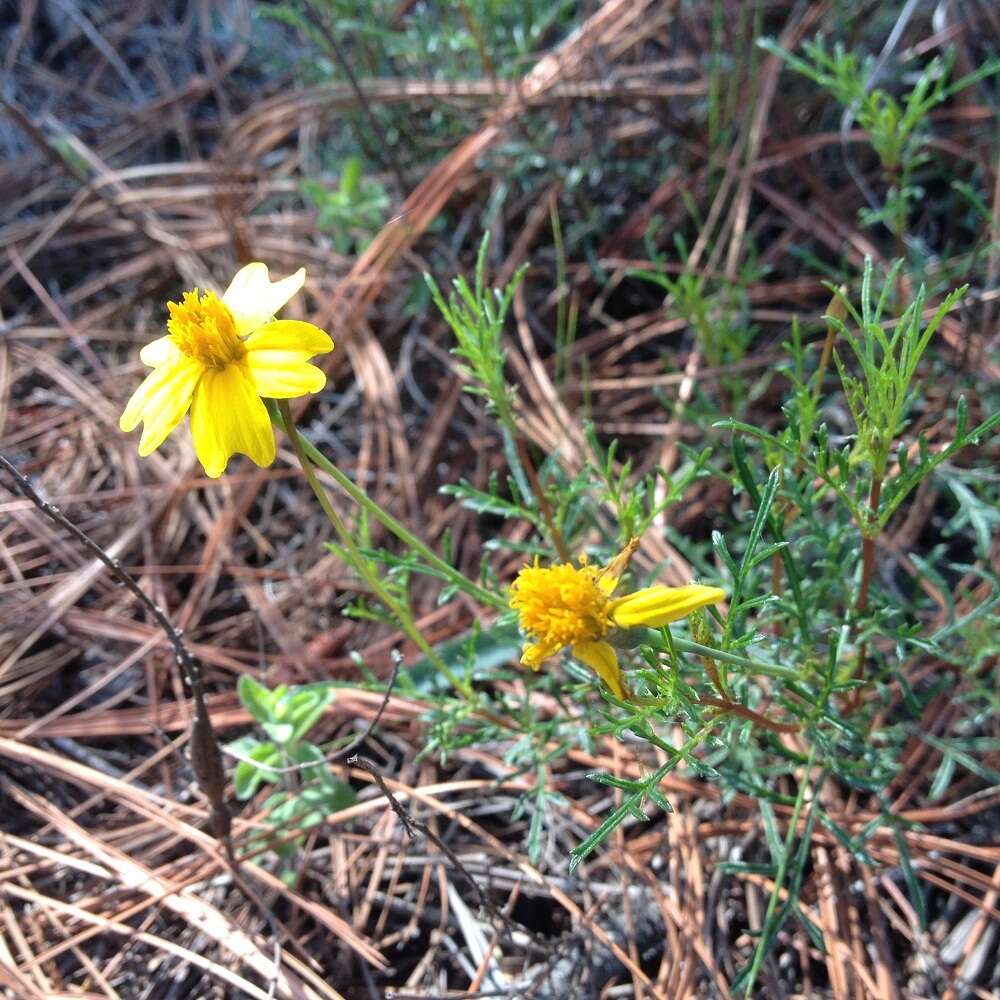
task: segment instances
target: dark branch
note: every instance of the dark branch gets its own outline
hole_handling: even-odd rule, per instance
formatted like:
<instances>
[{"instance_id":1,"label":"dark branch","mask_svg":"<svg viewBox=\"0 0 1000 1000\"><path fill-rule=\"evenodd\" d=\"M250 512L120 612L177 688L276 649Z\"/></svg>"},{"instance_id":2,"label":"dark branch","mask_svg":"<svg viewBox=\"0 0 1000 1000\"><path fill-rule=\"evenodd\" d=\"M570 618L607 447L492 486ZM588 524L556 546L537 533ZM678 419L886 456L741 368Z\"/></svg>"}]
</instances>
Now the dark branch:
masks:
<instances>
[{"instance_id":1,"label":"dark branch","mask_svg":"<svg viewBox=\"0 0 1000 1000\"><path fill-rule=\"evenodd\" d=\"M230 817L225 801L225 774L220 750L205 703L200 667L184 643L180 630L173 625L162 608L144 592L137 581L124 568L118 559L109 555L99 544L65 516L58 507L44 500L31 483L4 455L0 453L0 465L12 479L17 490L51 521L74 537L76 541L102 563L119 583L123 585L147 610L164 633L180 668L192 691L195 710L190 735L191 763L198 785L211 806L210 818L214 834L223 845L230 859L234 860L230 836Z\"/></svg>"}]
</instances>

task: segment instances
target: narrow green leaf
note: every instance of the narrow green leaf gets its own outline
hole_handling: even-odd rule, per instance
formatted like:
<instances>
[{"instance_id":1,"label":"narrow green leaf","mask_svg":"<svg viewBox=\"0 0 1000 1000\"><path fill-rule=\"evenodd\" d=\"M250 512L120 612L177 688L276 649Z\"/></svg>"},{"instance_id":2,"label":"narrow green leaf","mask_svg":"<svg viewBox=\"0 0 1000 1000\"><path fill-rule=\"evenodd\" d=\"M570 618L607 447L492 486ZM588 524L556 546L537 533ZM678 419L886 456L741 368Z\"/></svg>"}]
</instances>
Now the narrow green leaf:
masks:
<instances>
[{"instance_id":1,"label":"narrow green leaf","mask_svg":"<svg viewBox=\"0 0 1000 1000\"><path fill-rule=\"evenodd\" d=\"M738 569L734 559L729 552L722 534L716 530L713 530L711 536L713 549L730 572L734 580L738 577Z\"/></svg>"},{"instance_id":2,"label":"narrow green leaf","mask_svg":"<svg viewBox=\"0 0 1000 1000\"><path fill-rule=\"evenodd\" d=\"M938 801L945 793L950 786L954 775L956 764L955 758L949 754L944 754L928 793L928 799L932 802Z\"/></svg>"},{"instance_id":3,"label":"narrow green leaf","mask_svg":"<svg viewBox=\"0 0 1000 1000\"><path fill-rule=\"evenodd\" d=\"M782 863L785 853L784 843L779 833L776 819L772 804L764 798L757 801L765 834L772 861L775 867Z\"/></svg>"},{"instance_id":4,"label":"narrow green leaf","mask_svg":"<svg viewBox=\"0 0 1000 1000\"><path fill-rule=\"evenodd\" d=\"M915 871L908 846L899 828L895 826L894 834L901 865L910 900L917 914L921 930L927 931L927 922L926 907L923 892Z\"/></svg>"},{"instance_id":5,"label":"narrow green leaf","mask_svg":"<svg viewBox=\"0 0 1000 1000\"><path fill-rule=\"evenodd\" d=\"M849 852L860 863L874 867L877 863L858 841L832 820L824 810L816 810L821 824L832 833L835 837Z\"/></svg>"},{"instance_id":6,"label":"narrow green leaf","mask_svg":"<svg viewBox=\"0 0 1000 1000\"><path fill-rule=\"evenodd\" d=\"M776 468L770 474L762 495L759 501L757 512L749 535L745 551L739 567L740 575L744 576L750 569L752 559L762 535L775 497L781 482L781 476L780 469Z\"/></svg>"}]
</instances>

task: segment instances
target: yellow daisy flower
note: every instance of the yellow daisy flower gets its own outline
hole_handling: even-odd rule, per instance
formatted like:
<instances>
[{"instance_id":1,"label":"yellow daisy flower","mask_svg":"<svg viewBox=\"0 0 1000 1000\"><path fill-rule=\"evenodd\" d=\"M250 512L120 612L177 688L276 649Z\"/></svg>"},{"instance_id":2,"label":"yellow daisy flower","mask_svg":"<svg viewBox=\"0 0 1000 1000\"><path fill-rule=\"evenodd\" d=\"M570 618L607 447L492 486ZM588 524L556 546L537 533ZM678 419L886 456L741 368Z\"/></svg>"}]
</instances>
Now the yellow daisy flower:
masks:
<instances>
[{"instance_id":1,"label":"yellow daisy flower","mask_svg":"<svg viewBox=\"0 0 1000 1000\"><path fill-rule=\"evenodd\" d=\"M518 612L521 630L533 641L524 646L521 662L535 671L540 670L541 662L568 646L574 656L595 671L617 698L628 698L615 649L604 638L613 630L645 626L658 628L687 616L697 609L722 600L725 595L722 589L696 584L679 587L654 585L617 598L612 596L638 544L635 538L605 568L590 566L583 555L579 567L566 563L540 568L538 561L521 569L511 587L510 606Z\"/></svg>"},{"instance_id":2,"label":"yellow daisy flower","mask_svg":"<svg viewBox=\"0 0 1000 1000\"><path fill-rule=\"evenodd\" d=\"M304 286L305 269L272 283L266 264L256 262L246 265L235 276L220 300L213 292L186 291L180 303L168 302L167 334L146 345L139 354L142 362L153 369L133 394L120 419L120 428L127 433L143 422L138 451L144 457L159 447L190 409L190 427L196 454L208 477L219 478L233 454L244 453L262 468L271 464L275 456L274 432L263 398L293 398L322 390L327 377L308 359L334 349L329 335L308 322L274 319L274 315Z\"/></svg>"}]
</instances>

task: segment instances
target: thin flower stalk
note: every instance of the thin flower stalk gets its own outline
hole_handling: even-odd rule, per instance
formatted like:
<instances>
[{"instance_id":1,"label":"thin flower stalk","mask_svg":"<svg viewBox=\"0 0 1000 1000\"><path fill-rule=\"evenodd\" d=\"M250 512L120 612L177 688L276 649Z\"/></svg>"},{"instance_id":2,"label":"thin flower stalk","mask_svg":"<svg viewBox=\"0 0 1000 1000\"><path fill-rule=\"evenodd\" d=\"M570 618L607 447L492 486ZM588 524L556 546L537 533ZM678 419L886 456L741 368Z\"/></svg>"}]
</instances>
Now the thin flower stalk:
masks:
<instances>
[{"instance_id":1,"label":"thin flower stalk","mask_svg":"<svg viewBox=\"0 0 1000 1000\"><path fill-rule=\"evenodd\" d=\"M472 698L473 692L469 683L455 674L426 639L414 621L409 607L392 594L379 577L368 558L359 550L346 525L334 508L326 491L319 480L303 445L304 440L295 427L293 416L288 401L280 400L278 407L284 426L288 431L292 446L306 479L337 536L351 564L376 597L393 615L404 632L420 651L463 697Z\"/></svg>"},{"instance_id":2,"label":"thin flower stalk","mask_svg":"<svg viewBox=\"0 0 1000 1000\"><path fill-rule=\"evenodd\" d=\"M293 424L289 425L279 410L277 415L280 425L295 445L296 441L309 461L333 479L337 484L358 506L392 533L413 553L419 556L428 567L441 577L471 596L480 603L496 610L506 610L507 606L504 599L474 582L437 555L430 547L415 535L402 523L373 500L342 471L316 448Z\"/></svg>"}]
</instances>

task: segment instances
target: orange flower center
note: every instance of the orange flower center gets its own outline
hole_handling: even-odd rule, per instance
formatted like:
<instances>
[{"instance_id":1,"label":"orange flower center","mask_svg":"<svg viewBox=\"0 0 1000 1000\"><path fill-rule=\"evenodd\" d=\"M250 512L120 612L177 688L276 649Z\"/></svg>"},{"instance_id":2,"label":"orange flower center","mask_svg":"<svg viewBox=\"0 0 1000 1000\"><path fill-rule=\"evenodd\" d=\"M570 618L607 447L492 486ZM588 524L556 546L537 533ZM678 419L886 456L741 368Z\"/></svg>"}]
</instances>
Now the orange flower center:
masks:
<instances>
[{"instance_id":1,"label":"orange flower center","mask_svg":"<svg viewBox=\"0 0 1000 1000\"><path fill-rule=\"evenodd\" d=\"M228 307L211 292L200 294L197 288L185 293L181 303L168 302L169 317L167 326L171 339L183 353L209 367L221 369L232 363L241 361L246 355L246 349L237 332L234 319Z\"/></svg>"}]
</instances>

